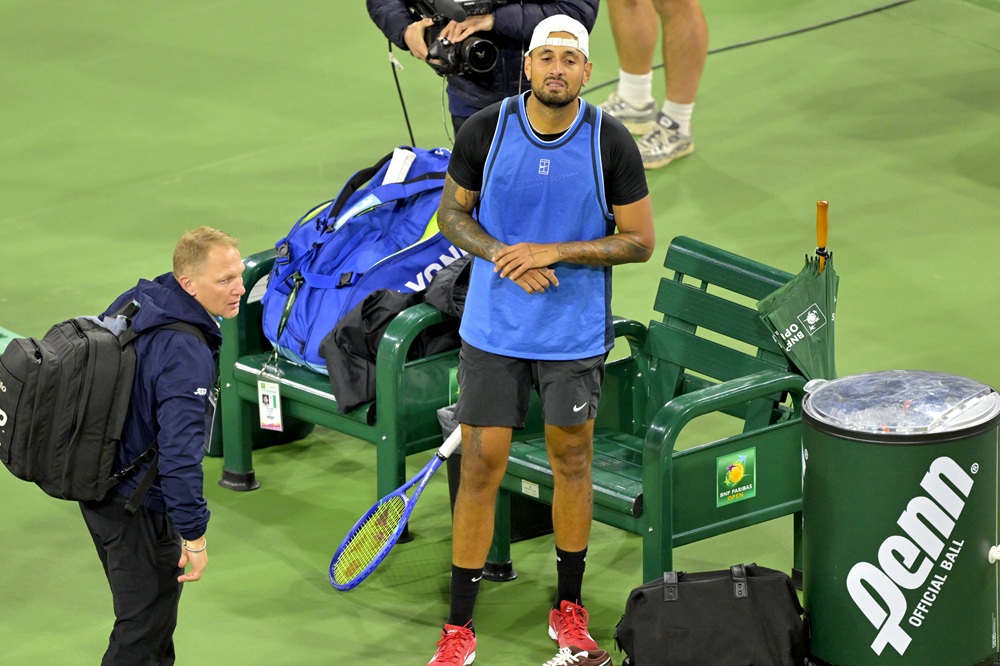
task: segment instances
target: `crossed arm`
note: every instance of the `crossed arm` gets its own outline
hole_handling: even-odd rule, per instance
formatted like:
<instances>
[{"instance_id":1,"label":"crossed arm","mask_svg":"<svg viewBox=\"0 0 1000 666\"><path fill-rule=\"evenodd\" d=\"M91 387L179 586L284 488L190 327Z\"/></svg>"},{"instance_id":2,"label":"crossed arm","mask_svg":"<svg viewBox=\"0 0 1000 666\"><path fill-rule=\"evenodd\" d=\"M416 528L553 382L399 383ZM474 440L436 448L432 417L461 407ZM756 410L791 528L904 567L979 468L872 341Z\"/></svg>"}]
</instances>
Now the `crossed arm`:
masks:
<instances>
[{"instance_id":1,"label":"crossed arm","mask_svg":"<svg viewBox=\"0 0 1000 666\"><path fill-rule=\"evenodd\" d=\"M489 235L471 215L479 200L479 193L462 188L448 175L438 212L438 223L445 236L465 251L494 263L495 269L504 278L509 278L529 293L541 292L549 287L558 285L558 278L549 266L558 262L605 266L647 261L653 253L655 238L649 195L631 204L613 207L618 233L595 240L552 243L522 243L508 245Z\"/></svg>"}]
</instances>

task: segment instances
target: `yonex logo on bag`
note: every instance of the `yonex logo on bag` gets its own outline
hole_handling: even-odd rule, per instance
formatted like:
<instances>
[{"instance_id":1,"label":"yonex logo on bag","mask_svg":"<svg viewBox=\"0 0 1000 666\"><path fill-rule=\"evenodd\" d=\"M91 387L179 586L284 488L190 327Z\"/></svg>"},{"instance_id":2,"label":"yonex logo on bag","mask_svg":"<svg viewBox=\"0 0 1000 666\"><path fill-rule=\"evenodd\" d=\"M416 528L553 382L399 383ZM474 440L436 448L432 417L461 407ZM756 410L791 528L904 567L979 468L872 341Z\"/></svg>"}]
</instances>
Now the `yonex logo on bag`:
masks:
<instances>
[{"instance_id":1,"label":"yonex logo on bag","mask_svg":"<svg viewBox=\"0 0 1000 666\"><path fill-rule=\"evenodd\" d=\"M0 427L5 426L7 422L8 418L7 414L4 410L0 409Z\"/></svg>"},{"instance_id":2,"label":"yonex logo on bag","mask_svg":"<svg viewBox=\"0 0 1000 666\"><path fill-rule=\"evenodd\" d=\"M6 393L7 391L7 389L1 379L0 381L0 392Z\"/></svg>"},{"instance_id":3,"label":"yonex logo on bag","mask_svg":"<svg viewBox=\"0 0 1000 666\"><path fill-rule=\"evenodd\" d=\"M439 256L438 261L432 263L427 266L410 281L406 282L404 286L415 292L424 290L428 285L435 274L457 259L467 254L464 250L458 249L454 245L450 245L446 254Z\"/></svg>"}]
</instances>

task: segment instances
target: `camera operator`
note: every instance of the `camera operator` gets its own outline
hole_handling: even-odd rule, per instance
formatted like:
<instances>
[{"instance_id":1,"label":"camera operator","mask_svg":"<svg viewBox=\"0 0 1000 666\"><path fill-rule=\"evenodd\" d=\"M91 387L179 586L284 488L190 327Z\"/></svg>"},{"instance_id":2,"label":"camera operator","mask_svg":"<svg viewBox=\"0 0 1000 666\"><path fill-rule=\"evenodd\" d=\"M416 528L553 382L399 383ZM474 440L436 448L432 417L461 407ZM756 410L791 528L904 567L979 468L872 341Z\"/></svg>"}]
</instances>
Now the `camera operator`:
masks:
<instances>
[{"instance_id":1,"label":"camera operator","mask_svg":"<svg viewBox=\"0 0 1000 666\"><path fill-rule=\"evenodd\" d=\"M496 64L486 72L467 70L447 73L449 109L455 134L465 120L476 112L507 97L528 89L523 72L523 54L535 26L546 17L557 14L564 14L579 20L589 31L594 27L600 0L492 0L489 13L477 14L470 13L463 22L446 21L437 37L457 45L469 38L482 38L492 43L497 49ZM440 73L440 61L434 58L428 59L428 32L434 33L434 19L409 9L422 5L435 4L413 0L366 0L369 15L389 40L399 48L409 50L414 57L425 61ZM472 4L459 1L458 5Z\"/></svg>"}]
</instances>

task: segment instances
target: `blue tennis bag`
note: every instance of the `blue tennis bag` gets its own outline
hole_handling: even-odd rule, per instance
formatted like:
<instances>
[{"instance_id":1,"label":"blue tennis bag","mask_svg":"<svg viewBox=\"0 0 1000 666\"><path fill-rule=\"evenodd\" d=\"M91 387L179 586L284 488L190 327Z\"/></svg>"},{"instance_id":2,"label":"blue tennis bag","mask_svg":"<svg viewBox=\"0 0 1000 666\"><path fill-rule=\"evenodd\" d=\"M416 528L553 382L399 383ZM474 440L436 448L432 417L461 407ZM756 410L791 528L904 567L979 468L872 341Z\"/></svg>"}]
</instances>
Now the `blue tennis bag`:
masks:
<instances>
[{"instance_id":1,"label":"blue tennis bag","mask_svg":"<svg viewBox=\"0 0 1000 666\"><path fill-rule=\"evenodd\" d=\"M335 199L322 203L306 213L276 245L277 255L262 301L264 334L283 357L327 375L326 361L319 353L320 344L345 314L372 292L384 288L406 293L424 290L435 273L465 253L451 244L438 229L436 216L450 156L450 150L399 147L370 167L357 171L348 181Z\"/></svg>"}]
</instances>

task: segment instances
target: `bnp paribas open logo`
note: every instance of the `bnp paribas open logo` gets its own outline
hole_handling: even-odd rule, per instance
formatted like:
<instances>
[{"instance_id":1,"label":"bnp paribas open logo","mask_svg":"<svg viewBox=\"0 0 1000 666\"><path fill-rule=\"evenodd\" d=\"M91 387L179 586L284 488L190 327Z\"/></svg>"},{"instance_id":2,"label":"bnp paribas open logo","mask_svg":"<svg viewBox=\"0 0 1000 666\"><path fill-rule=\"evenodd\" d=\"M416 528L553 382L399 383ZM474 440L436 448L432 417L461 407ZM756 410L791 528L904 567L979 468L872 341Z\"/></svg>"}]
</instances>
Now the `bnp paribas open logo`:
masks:
<instances>
[{"instance_id":1,"label":"bnp paribas open logo","mask_svg":"<svg viewBox=\"0 0 1000 666\"><path fill-rule=\"evenodd\" d=\"M817 304L813 303L802 313L797 317L800 323L810 336L827 324L827 317Z\"/></svg>"},{"instance_id":2,"label":"bnp paribas open logo","mask_svg":"<svg viewBox=\"0 0 1000 666\"><path fill-rule=\"evenodd\" d=\"M725 456L718 457L716 461L717 471L717 508L754 497L756 493L756 448L751 448Z\"/></svg>"}]
</instances>

